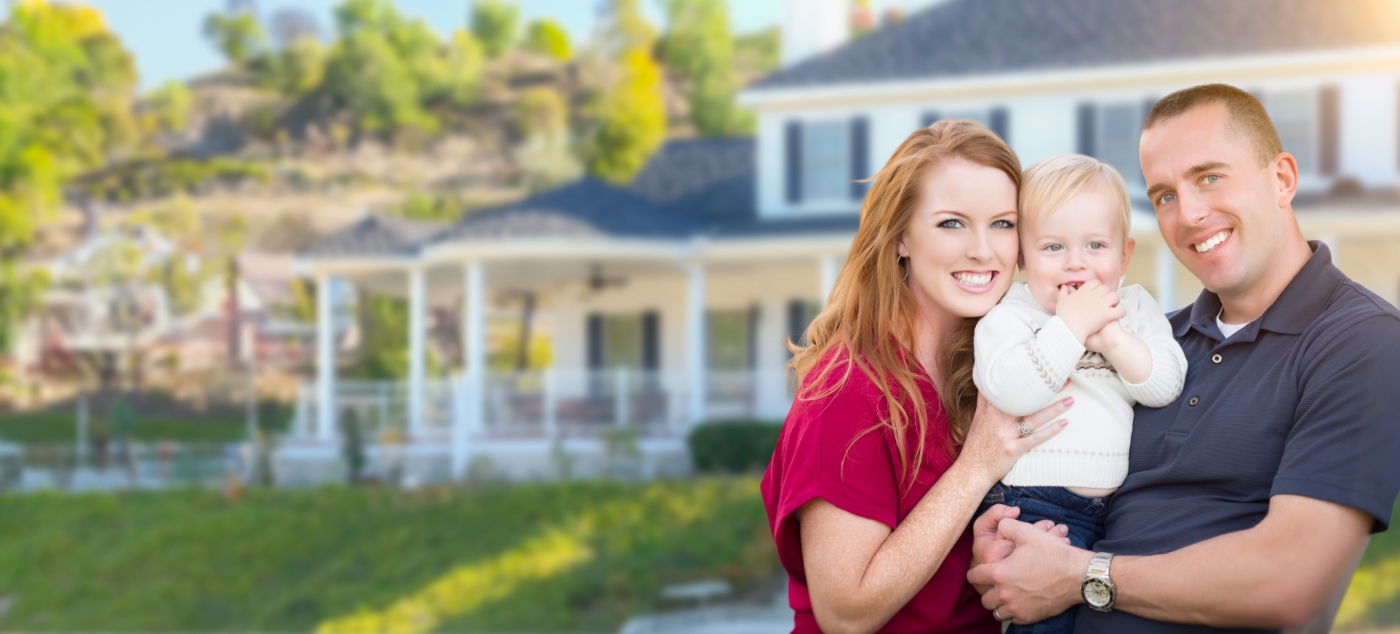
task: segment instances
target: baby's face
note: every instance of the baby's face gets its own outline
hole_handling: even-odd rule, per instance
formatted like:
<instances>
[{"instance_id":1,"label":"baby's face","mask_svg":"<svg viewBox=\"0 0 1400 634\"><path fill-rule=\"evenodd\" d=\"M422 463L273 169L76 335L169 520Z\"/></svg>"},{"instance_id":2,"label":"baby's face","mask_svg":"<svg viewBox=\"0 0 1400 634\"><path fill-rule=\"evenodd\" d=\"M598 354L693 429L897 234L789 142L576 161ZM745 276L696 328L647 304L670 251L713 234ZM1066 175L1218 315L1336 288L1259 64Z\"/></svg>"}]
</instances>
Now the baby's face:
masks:
<instances>
[{"instance_id":1,"label":"baby's face","mask_svg":"<svg viewBox=\"0 0 1400 634\"><path fill-rule=\"evenodd\" d=\"M1125 272L1134 244L1132 238L1126 238L1122 217L1113 197L1105 187L1090 185L1050 214L1034 218L1025 213L1021 219L1022 270L1027 278L1028 289L1040 305L1051 314L1055 313L1060 288L1067 285L1073 290L1092 278L1113 289L1117 289Z\"/></svg>"}]
</instances>

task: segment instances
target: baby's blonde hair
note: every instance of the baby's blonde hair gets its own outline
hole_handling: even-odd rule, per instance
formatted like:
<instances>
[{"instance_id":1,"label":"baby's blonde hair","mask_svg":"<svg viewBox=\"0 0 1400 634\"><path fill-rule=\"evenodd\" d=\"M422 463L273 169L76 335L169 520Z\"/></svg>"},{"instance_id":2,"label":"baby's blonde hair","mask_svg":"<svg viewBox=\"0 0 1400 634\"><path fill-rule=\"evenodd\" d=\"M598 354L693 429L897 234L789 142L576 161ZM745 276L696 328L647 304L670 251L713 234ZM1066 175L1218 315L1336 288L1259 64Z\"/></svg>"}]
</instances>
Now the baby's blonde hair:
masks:
<instances>
[{"instance_id":1,"label":"baby's blonde hair","mask_svg":"<svg viewBox=\"0 0 1400 634\"><path fill-rule=\"evenodd\" d=\"M1027 218L1040 218L1053 213L1092 183L1096 182L1107 187L1120 209L1122 224L1122 237L1126 240L1130 231L1131 211L1126 182L1114 167L1088 156L1077 154L1062 154L1039 160L1024 171L1019 199L1018 212L1023 225Z\"/></svg>"}]
</instances>

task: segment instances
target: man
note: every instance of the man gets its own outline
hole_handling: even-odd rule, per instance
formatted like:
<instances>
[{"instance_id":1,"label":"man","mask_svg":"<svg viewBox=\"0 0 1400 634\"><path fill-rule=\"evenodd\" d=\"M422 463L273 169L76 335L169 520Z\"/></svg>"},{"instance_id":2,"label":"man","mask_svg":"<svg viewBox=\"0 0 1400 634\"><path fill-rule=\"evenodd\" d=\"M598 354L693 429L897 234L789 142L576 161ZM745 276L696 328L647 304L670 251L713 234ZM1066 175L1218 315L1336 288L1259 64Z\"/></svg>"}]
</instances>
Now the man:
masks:
<instances>
[{"instance_id":1,"label":"man","mask_svg":"<svg viewBox=\"0 0 1400 634\"><path fill-rule=\"evenodd\" d=\"M1194 304L1169 318L1190 364L1184 390L1177 402L1161 409L1136 408L1128 478L1111 500L1105 536L1091 552L1070 547L1054 535L1009 518L1007 507L995 507L977 521L971 582L984 591L983 605L1018 623L1034 622L1068 609L1079 609L1076 633L1238 631L1270 631L1302 625L1324 608L1372 534L1387 529L1400 477L1400 312L1335 269L1326 245L1305 242L1291 208L1298 181L1296 160L1284 151L1264 108L1247 93L1221 84L1182 90L1159 101L1146 119L1139 149L1142 167L1162 235L1172 252L1206 287Z\"/></svg>"}]
</instances>

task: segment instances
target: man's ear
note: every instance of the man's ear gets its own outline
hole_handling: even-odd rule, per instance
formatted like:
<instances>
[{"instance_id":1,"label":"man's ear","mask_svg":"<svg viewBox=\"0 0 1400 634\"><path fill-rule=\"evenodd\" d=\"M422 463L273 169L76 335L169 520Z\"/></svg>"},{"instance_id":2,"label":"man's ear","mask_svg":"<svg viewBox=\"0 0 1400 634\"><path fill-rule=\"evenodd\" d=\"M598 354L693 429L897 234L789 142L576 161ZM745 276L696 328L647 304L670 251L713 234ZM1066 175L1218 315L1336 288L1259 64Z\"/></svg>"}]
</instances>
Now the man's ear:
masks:
<instances>
[{"instance_id":1,"label":"man's ear","mask_svg":"<svg viewBox=\"0 0 1400 634\"><path fill-rule=\"evenodd\" d=\"M1277 199L1277 204L1281 208L1290 206L1297 190L1298 182L1298 168L1296 159L1291 153L1283 152L1274 157L1269 166L1269 170L1275 180Z\"/></svg>"}]
</instances>

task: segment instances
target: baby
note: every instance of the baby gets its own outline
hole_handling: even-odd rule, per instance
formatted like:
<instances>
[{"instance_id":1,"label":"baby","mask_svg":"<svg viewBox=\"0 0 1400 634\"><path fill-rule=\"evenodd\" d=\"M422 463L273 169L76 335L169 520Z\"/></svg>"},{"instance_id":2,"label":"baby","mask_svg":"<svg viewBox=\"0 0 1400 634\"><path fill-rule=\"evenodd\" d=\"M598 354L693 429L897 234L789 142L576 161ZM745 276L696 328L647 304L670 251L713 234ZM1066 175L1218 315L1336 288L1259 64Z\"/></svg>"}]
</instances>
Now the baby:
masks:
<instances>
[{"instance_id":1,"label":"baby","mask_svg":"<svg viewBox=\"0 0 1400 634\"><path fill-rule=\"evenodd\" d=\"M1119 288L1136 243L1129 237L1130 207L1125 183L1114 168L1084 155L1061 155L1041 160L1025 170L1019 204L1020 268L1028 282L1014 283L1002 300L976 325L974 381L991 403L1009 415L1026 416L1070 395L1075 399L1064 431L1022 457L986 498L983 509L999 503L1021 508L1020 521L1033 522L1048 519L1067 526L1072 545L1090 549L1103 535L1104 499L1121 485L1127 474L1134 403L1160 408L1174 401L1182 390L1187 363L1166 318L1151 296L1139 286ZM1068 633L1074 628L1074 609L1030 626L1012 626L1009 632Z\"/></svg>"}]
</instances>

